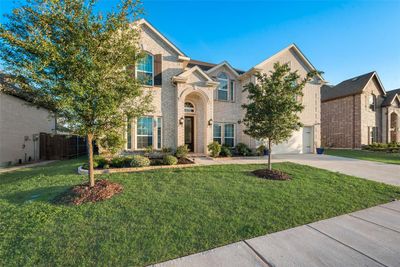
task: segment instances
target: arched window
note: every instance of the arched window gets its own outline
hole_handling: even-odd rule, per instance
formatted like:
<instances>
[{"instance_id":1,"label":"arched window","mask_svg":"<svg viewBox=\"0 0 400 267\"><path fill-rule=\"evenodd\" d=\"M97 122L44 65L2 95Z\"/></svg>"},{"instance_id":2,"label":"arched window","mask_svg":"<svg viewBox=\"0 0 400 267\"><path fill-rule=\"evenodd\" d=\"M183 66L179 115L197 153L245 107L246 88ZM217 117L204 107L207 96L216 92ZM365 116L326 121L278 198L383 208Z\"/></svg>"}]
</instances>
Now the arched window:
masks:
<instances>
[{"instance_id":1,"label":"arched window","mask_svg":"<svg viewBox=\"0 0 400 267\"><path fill-rule=\"evenodd\" d=\"M217 96L218 100L221 100L228 101L228 85L229 79L226 73L222 72L217 76L219 84Z\"/></svg>"},{"instance_id":2,"label":"arched window","mask_svg":"<svg viewBox=\"0 0 400 267\"><path fill-rule=\"evenodd\" d=\"M195 110L194 105L190 102L185 102L184 107L184 112L191 113L195 112Z\"/></svg>"},{"instance_id":3,"label":"arched window","mask_svg":"<svg viewBox=\"0 0 400 267\"><path fill-rule=\"evenodd\" d=\"M144 85L153 86L154 82L154 77L153 73L154 65L154 59L152 54L146 53L144 57L140 60L138 62L136 69L136 78Z\"/></svg>"}]
</instances>

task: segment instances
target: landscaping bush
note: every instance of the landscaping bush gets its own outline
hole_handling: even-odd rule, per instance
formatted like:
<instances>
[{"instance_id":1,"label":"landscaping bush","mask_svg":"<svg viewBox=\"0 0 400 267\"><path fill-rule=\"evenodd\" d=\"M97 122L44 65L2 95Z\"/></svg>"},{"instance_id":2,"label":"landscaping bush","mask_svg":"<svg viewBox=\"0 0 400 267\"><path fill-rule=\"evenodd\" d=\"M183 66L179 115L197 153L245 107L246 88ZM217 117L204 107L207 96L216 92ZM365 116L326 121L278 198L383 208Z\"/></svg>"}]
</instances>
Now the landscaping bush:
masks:
<instances>
[{"instance_id":1,"label":"landscaping bush","mask_svg":"<svg viewBox=\"0 0 400 267\"><path fill-rule=\"evenodd\" d=\"M170 154L172 152L172 148L168 147L163 147L162 149L162 153L166 154Z\"/></svg>"},{"instance_id":2,"label":"landscaping bush","mask_svg":"<svg viewBox=\"0 0 400 267\"><path fill-rule=\"evenodd\" d=\"M126 158L124 157L116 157L112 158L112 159L110 163L110 166L114 168L122 168L126 166Z\"/></svg>"},{"instance_id":3,"label":"landscaping bush","mask_svg":"<svg viewBox=\"0 0 400 267\"><path fill-rule=\"evenodd\" d=\"M163 164L168 165L176 165L178 163L178 159L175 157L171 155L165 155L163 158Z\"/></svg>"},{"instance_id":4,"label":"landscaping bush","mask_svg":"<svg viewBox=\"0 0 400 267\"><path fill-rule=\"evenodd\" d=\"M104 168L104 165L108 164L110 162L104 157L99 155L95 155L93 159L94 168Z\"/></svg>"},{"instance_id":5,"label":"landscaping bush","mask_svg":"<svg viewBox=\"0 0 400 267\"><path fill-rule=\"evenodd\" d=\"M149 166L150 164L150 160L146 157L139 155L135 155L131 158L130 165L132 167L142 167Z\"/></svg>"},{"instance_id":6,"label":"landscaping bush","mask_svg":"<svg viewBox=\"0 0 400 267\"><path fill-rule=\"evenodd\" d=\"M392 142L388 144L382 143L373 143L369 145L366 145L362 146L362 148L363 150L376 151L392 153L396 153L400 152L400 144L395 142Z\"/></svg>"},{"instance_id":7,"label":"landscaping bush","mask_svg":"<svg viewBox=\"0 0 400 267\"><path fill-rule=\"evenodd\" d=\"M186 158L189 152L188 146L187 145L183 145L178 147L177 148L175 155L178 159L181 158Z\"/></svg>"},{"instance_id":8,"label":"landscaping bush","mask_svg":"<svg viewBox=\"0 0 400 267\"><path fill-rule=\"evenodd\" d=\"M231 157L232 155L231 148L227 147L229 146L223 145L222 145L221 149L220 156L225 157Z\"/></svg>"},{"instance_id":9,"label":"landscaping bush","mask_svg":"<svg viewBox=\"0 0 400 267\"><path fill-rule=\"evenodd\" d=\"M211 156L214 157L218 157L221 151L221 145L217 142L215 141L211 143L208 146L208 151L209 151Z\"/></svg>"},{"instance_id":10,"label":"landscaping bush","mask_svg":"<svg viewBox=\"0 0 400 267\"><path fill-rule=\"evenodd\" d=\"M237 154L243 156L248 156L252 155L252 151L251 150L246 144L242 143L238 143L235 148Z\"/></svg>"}]
</instances>

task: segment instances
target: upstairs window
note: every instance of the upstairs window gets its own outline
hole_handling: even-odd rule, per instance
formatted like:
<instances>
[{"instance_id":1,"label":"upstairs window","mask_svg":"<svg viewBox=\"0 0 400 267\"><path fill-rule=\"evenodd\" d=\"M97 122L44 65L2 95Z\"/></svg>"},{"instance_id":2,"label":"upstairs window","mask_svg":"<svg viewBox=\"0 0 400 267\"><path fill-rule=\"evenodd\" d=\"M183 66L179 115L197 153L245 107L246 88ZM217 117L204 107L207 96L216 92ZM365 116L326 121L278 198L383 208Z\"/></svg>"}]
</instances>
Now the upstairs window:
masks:
<instances>
[{"instance_id":1,"label":"upstairs window","mask_svg":"<svg viewBox=\"0 0 400 267\"><path fill-rule=\"evenodd\" d=\"M153 86L154 82L154 77L153 73L154 65L154 60L153 55L145 53L147 54L140 60L139 61L136 68L136 77L143 85L152 86Z\"/></svg>"},{"instance_id":2,"label":"upstairs window","mask_svg":"<svg viewBox=\"0 0 400 267\"><path fill-rule=\"evenodd\" d=\"M219 100L228 101L228 84L229 80L228 76L224 73L223 72L218 75L219 88L218 86L217 99Z\"/></svg>"},{"instance_id":3,"label":"upstairs window","mask_svg":"<svg viewBox=\"0 0 400 267\"><path fill-rule=\"evenodd\" d=\"M375 111L376 107L376 99L377 101L376 95L372 94L369 97L369 108L371 111Z\"/></svg>"}]
</instances>

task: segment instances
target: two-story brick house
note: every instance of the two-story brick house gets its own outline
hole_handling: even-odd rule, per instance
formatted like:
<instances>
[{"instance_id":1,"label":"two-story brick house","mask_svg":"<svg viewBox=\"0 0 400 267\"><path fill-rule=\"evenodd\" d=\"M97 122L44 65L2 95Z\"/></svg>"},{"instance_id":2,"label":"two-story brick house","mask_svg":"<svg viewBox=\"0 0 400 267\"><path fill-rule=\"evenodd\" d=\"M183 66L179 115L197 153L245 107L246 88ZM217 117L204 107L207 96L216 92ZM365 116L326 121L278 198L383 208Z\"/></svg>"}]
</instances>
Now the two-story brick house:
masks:
<instances>
[{"instance_id":1,"label":"two-story brick house","mask_svg":"<svg viewBox=\"0 0 400 267\"><path fill-rule=\"evenodd\" d=\"M244 125L240 123L244 116L244 111L240 106L247 101L247 96L242 87L250 82L255 82L254 72L267 72L271 70L275 62L289 63L292 69L298 71L303 77L308 72L315 69L308 60L295 45L291 45L247 71L238 70L225 61L218 64L213 64L191 59L186 55L150 24L145 20L140 20L141 38L141 48L146 52L146 56L135 68L135 76L145 82L145 89L153 93L153 112L129 123L125 135L127 140L125 150L130 151L142 150L149 146L157 150L166 147L175 148L186 143L193 153L207 154L207 145L214 140L232 147L239 143L245 143L251 148L256 148L260 143L243 133ZM315 146L320 146L320 89L324 81L322 77L317 77L306 85L304 89L304 95L302 99L306 109L299 115L305 127L293 134L289 141L274 148L274 153L313 153Z\"/></svg>"},{"instance_id":2,"label":"two-story brick house","mask_svg":"<svg viewBox=\"0 0 400 267\"><path fill-rule=\"evenodd\" d=\"M393 141L400 142L399 126L400 108L398 90L386 92L376 72L371 72L344 81L334 86L324 85L321 89L321 124L322 146L342 148L359 148L363 145L379 142L387 143Z\"/></svg>"}]
</instances>

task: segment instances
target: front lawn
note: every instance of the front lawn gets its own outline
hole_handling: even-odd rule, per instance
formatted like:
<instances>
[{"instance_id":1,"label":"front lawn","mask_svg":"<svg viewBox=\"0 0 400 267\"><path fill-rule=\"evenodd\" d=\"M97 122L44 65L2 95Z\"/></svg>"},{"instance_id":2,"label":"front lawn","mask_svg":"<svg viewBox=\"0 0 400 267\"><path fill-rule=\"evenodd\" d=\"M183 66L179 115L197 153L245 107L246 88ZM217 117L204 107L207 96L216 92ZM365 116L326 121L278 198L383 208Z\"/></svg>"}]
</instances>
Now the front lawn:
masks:
<instances>
[{"instance_id":1,"label":"front lawn","mask_svg":"<svg viewBox=\"0 0 400 267\"><path fill-rule=\"evenodd\" d=\"M31 169L24 169L16 172L0 174L0 266L76 266L129 266L146 265L205 250L237 241L281 230L365 208L400 198L400 188L291 163L274 164L274 168L287 172L294 178L290 181L275 181L259 179L248 173L261 165L224 165L150 171L138 173L105 175L99 176L123 184L124 192L106 201L78 206L65 206L52 204L50 200L70 186L84 181L85 177L75 174L77 167L81 164L80 160L71 160Z\"/></svg>"},{"instance_id":2,"label":"front lawn","mask_svg":"<svg viewBox=\"0 0 400 267\"><path fill-rule=\"evenodd\" d=\"M400 164L400 153L391 153L376 151L361 150L341 149L325 149L325 154L335 156L346 157L358 159L363 160L374 161L392 164Z\"/></svg>"}]
</instances>

